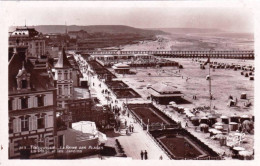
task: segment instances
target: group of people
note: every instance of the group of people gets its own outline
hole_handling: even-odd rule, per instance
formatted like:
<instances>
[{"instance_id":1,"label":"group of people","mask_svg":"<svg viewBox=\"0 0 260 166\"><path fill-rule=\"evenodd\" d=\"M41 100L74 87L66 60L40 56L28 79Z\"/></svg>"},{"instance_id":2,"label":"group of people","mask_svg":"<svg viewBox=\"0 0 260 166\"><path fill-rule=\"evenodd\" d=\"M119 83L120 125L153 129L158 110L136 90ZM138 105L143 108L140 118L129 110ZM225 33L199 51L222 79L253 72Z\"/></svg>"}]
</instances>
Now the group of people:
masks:
<instances>
[{"instance_id":1,"label":"group of people","mask_svg":"<svg viewBox=\"0 0 260 166\"><path fill-rule=\"evenodd\" d=\"M146 150L143 152L142 149L140 154L141 156L141 160L147 160L148 158L148 154Z\"/></svg>"},{"instance_id":2,"label":"group of people","mask_svg":"<svg viewBox=\"0 0 260 166\"><path fill-rule=\"evenodd\" d=\"M131 125L127 126L126 131L127 136L128 135L130 131L131 133L134 132L134 128L133 124L129 124Z\"/></svg>"},{"instance_id":3,"label":"group of people","mask_svg":"<svg viewBox=\"0 0 260 166\"><path fill-rule=\"evenodd\" d=\"M195 95L193 95L193 99L196 100L197 98L197 96Z\"/></svg>"}]
</instances>

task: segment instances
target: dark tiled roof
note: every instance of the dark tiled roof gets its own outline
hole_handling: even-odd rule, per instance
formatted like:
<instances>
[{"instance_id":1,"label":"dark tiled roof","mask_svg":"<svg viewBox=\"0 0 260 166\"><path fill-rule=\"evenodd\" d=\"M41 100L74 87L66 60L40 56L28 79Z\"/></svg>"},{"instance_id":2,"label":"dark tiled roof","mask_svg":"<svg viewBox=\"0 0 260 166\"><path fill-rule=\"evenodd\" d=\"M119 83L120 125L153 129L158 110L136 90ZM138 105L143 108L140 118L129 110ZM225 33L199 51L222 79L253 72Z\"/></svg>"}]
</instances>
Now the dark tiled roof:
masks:
<instances>
[{"instance_id":1,"label":"dark tiled roof","mask_svg":"<svg viewBox=\"0 0 260 166\"><path fill-rule=\"evenodd\" d=\"M43 91L47 90L54 89L54 86L52 78L50 78L46 70L42 70L34 69L34 67L30 60L25 60L25 54L19 53L17 54L15 54L10 61L9 64L8 68L9 68L8 82L9 88L9 94L20 93L27 93L39 91ZM29 90L17 91L17 82L16 77L20 69L22 69L23 64L24 62L24 66L27 72L30 73L30 85L31 89Z\"/></svg>"},{"instance_id":2,"label":"dark tiled roof","mask_svg":"<svg viewBox=\"0 0 260 166\"><path fill-rule=\"evenodd\" d=\"M58 62L55 64L55 68L72 68L71 64L70 63L67 58L64 48L63 47L62 53L59 57Z\"/></svg>"}]
</instances>

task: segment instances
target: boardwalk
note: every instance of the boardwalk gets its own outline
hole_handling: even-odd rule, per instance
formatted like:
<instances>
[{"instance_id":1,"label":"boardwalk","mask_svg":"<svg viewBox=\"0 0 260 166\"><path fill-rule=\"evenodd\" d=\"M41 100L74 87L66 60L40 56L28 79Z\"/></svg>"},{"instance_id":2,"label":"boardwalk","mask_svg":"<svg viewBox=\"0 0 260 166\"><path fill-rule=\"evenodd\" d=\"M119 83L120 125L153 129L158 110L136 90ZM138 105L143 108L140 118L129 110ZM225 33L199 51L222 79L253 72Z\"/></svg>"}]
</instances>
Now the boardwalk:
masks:
<instances>
[{"instance_id":1,"label":"boardwalk","mask_svg":"<svg viewBox=\"0 0 260 166\"><path fill-rule=\"evenodd\" d=\"M241 51L140 51L142 50L136 51L92 51L86 50L83 48L79 48L76 50L72 48L68 49L69 50L73 50L81 53L93 55L122 55L141 54L149 54L161 57L176 58L205 58L209 56L212 58L235 59L254 59L254 52L253 50Z\"/></svg>"}]
</instances>

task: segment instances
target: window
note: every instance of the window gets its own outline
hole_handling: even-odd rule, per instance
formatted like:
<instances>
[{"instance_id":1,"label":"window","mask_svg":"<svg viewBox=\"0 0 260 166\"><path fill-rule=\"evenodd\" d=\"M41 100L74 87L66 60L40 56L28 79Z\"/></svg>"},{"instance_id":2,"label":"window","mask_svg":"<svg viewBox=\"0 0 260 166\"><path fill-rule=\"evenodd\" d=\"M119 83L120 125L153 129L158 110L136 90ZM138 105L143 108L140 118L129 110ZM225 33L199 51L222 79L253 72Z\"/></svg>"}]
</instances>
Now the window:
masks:
<instances>
[{"instance_id":1,"label":"window","mask_svg":"<svg viewBox=\"0 0 260 166\"><path fill-rule=\"evenodd\" d=\"M21 120L21 130L24 131L29 131L29 118L27 117L22 117Z\"/></svg>"},{"instance_id":2,"label":"window","mask_svg":"<svg viewBox=\"0 0 260 166\"><path fill-rule=\"evenodd\" d=\"M38 147L44 147L45 145L44 138L39 138L38 141Z\"/></svg>"},{"instance_id":3,"label":"window","mask_svg":"<svg viewBox=\"0 0 260 166\"><path fill-rule=\"evenodd\" d=\"M58 80L62 80L62 73L60 72L58 72Z\"/></svg>"},{"instance_id":4,"label":"window","mask_svg":"<svg viewBox=\"0 0 260 166\"><path fill-rule=\"evenodd\" d=\"M38 107L40 107L44 106L44 96L38 96L37 99L38 103Z\"/></svg>"},{"instance_id":5,"label":"window","mask_svg":"<svg viewBox=\"0 0 260 166\"><path fill-rule=\"evenodd\" d=\"M66 71L64 74L64 80L67 80L68 78L68 73Z\"/></svg>"},{"instance_id":6,"label":"window","mask_svg":"<svg viewBox=\"0 0 260 166\"><path fill-rule=\"evenodd\" d=\"M26 89L27 87L27 80L22 80L22 89Z\"/></svg>"},{"instance_id":7,"label":"window","mask_svg":"<svg viewBox=\"0 0 260 166\"><path fill-rule=\"evenodd\" d=\"M44 120L44 116L43 115L39 117L38 116L37 125L38 125L38 129L41 129L45 127Z\"/></svg>"},{"instance_id":8,"label":"window","mask_svg":"<svg viewBox=\"0 0 260 166\"><path fill-rule=\"evenodd\" d=\"M58 95L62 95L62 85L59 85L58 88Z\"/></svg>"},{"instance_id":9,"label":"window","mask_svg":"<svg viewBox=\"0 0 260 166\"><path fill-rule=\"evenodd\" d=\"M65 85L64 88L64 95L67 96L68 96L68 85Z\"/></svg>"},{"instance_id":10,"label":"window","mask_svg":"<svg viewBox=\"0 0 260 166\"><path fill-rule=\"evenodd\" d=\"M8 106L9 110L13 110L13 101L14 100L10 99L8 101Z\"/></svg>"},{"instance_id":11,"label":"window","mask_svg":"<svg viewBox=\"0 0 260 166\"><path fill-rule=\"evenodd\" d=\"M13 133L13 121L11 119L9 122L9 134Z\"/></svg>"},{"instance_id":12,"label":"window","mask_svg":"<svg viewBox=\"0 0 260 166\"><path fill-rule=\"evenodd\" d=\"M22 98L21 101L21 108L24 109L28 108L28 98Z\"/></svg>"}]
</instances>

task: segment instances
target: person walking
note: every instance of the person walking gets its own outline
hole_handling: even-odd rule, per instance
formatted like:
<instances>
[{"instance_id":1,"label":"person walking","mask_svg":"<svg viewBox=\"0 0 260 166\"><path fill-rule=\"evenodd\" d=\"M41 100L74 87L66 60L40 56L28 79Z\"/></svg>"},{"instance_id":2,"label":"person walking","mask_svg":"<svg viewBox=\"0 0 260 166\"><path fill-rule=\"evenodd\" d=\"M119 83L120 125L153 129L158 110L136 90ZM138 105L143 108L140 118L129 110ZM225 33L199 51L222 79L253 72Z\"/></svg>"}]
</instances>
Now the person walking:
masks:
<instances>
[{"instance_id":1,"label":"person walking","mask_svg":"<svg viewBox=\"0 0 260 166\"><path fill-rule=\"evenodd\" d=\"M144 155L144 159L147 160L148 158L148 154L146 150L145 149Z\"/></svg>"},{"instance_id":2,"label":"person walking","mask_svg":"<svg viewBox=\"0 0 260 166\"><path fill-rule=\"evenodd\" d=\"M189 127L188 126L188 121L186 119L185 124L185 128Z\"/></svg>"},{"instance_id":3,"label":"person walking","mask_svg":"<svg viewBox=\"0 0 260 166\"><path fill-rule=\"evenodd\" d=\"M143 160L144 154L142 150L141 151L140 156L141 154L141 160Z\"/></svg>"}]
</instances>

